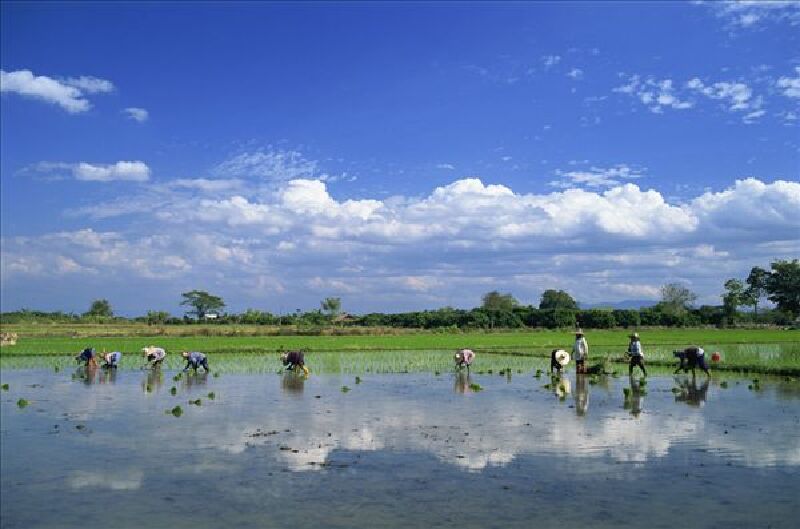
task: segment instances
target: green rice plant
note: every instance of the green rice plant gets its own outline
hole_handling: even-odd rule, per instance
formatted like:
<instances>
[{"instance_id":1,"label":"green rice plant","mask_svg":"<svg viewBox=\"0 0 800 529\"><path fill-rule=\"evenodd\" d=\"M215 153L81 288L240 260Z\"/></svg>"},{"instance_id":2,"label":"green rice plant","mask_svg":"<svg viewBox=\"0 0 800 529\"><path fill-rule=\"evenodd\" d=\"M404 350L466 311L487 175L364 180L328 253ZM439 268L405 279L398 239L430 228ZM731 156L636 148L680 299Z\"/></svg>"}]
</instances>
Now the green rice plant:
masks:
<instances>
[{"instance_id":1,"label":"green rice plant","mask_svg":"<svg viewBox=\"0 0 800 529\"><path fill-rule=\"evenodd\" d=\"M200 406L202 403L201 399L197 398L199 399L189 400L188 402L189 404L194 405Z\"/></svg>"},{"instance_id":2,"label":"green rice plant","mask_svg":"<svg viewBox=\"0 0 800 529\"><path fill-rule=\"evenodd\" d=\"M9 389L9 384L5 383L3 384L2 385L2 390L4 391L8 391Z\"/></svg>"},{"instance_id":3,"label":"green rice plant","mask_svg":"<svg viewBox=\"0 0 800 529\"><path fill-rule=\"evenodd\" d=\"M470 383L469 388L474 392L478 392L483 390L483 388L480 384L476 383Z\"/></svg>"},{"instance_id":4,"label":"green rice plant","mask_svg":"<svg viewBox=\"0 0 800 529\"><path fill-rule=\"evenodd\" d=\"M176 395L177 393L177 388L174 386L173 385L170 389L171 396L172 395Z\"/></svg>"},{"instance_id":5,"label":"green rice plant","mask_svg":"<svg viewBox=\"0 0 800 529\"><path fill-rule=\"evenodd\" d=\"M342 393L346 393L350 391L350 389L347 385L341 387L341 391Z\"/></svg>"},{"instance_id":6,"label":"green rice plant","mask_svg":"<svg viewBox=\"0 0 800 529\"><path fill-rule=\"evenodd\" d=\"M167 413L171 413L174 417L180 417L183 413L183 409L178 405L177 405L170 410L167 410Z\"/></svg>"},{"instance_id":7,"label":"green rice plant","mask_svg":"<svg viewBox=\"0 0 800 529\"><path fill-rule=\"evenodd\" d=\"M23 398L19 398L17 402L17 406L20 408L24 408L29 405L29 401Z\"/></svg>"},{"instance_id":8,"label":"green rice plant","mask_svg":"<svg viewBox=\"0 0 800 529\"><path fill-rule=\"evenodd\" d=\"M207 396L210 400L214 400L216 397L215 393L213 392L209 392L207 395Z\"/></svg>"}]
</instances>

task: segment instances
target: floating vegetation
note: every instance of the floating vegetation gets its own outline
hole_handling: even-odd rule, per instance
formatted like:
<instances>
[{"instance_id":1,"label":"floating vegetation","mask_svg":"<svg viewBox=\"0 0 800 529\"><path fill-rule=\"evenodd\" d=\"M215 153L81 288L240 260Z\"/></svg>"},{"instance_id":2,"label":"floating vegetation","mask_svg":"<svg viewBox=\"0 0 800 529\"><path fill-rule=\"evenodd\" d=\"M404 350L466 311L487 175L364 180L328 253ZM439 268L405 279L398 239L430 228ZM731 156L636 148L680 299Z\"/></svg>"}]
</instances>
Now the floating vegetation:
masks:
<instances>
[{"instance_id":1,"label":"floating vegetation","mask_svg":"<svg viewBox=\"0 0 800 529\"><path fill-rule=\"evenodd\" d=\"M470 383L469 388L474 392L478 392L483 390L483 388L480 384L476 383Z\"/></svg>"},{"instance_id":2,"label":"floating vegetation","mask_svg":"<svg viewBox=\"0 0 800 529\"><path fill-rule=\"evenodd\" d=\"M172 415L176 417L180 417L183 413L183 409L178 405L177 405L170 410L167 410L167 413L171 413Z\"/></svg>"},{"instance_id":3,"label":"floating vegetation","mask_svg":"<svg viewBox=\"0 0 800 529\"><path fill-rule=\"evenodd\" d=\"M544 389L549 389L551 388L551 384L546 384L544 385L543 386Z\"/></svg>"},{"instance_id":4,"label":"floating vegetation","mask_svg":"<svg viewBox=\"0 0 800 529\"><path fill-rule=\"evenodd\" d=\"M174 376L173 376L172 380L176 382L182 379L182 373L179 373Z\"/></svg>"},{"instance_id":5,"label":"floating vegetation","mask_svg":"<svg viewBox=\"0 0 800 529\"><path fill-rule=\"evenodd\" d=\"M189 404L200 406L202 403L201 399L197 398L199 399L192 400L188 400Z\"/></svg>"},{"instance_id":6,"label":"floating vegetation","mask_svg":"<svg viewBox=\"0 0 800 529\"><path fill-rule=\"evenodd\" d=\"M680 388L674 387L671 390L671 392L674 394L678 394L682 392L682 390Z\"/></svg>"},{"instance_id":7,"label":"floating vegetation","mask_svg":"<svg viewBox=\"0 0 800 529\"><path fill-rule=\"evenodd\" d=\"M727 381L723 381L720 383L720 387L724 389L728 388L728 383Z\"/></svg>"},{"instance_id":8,"label":"floating vegetation","mask_svg":"<svg viewBox=\"0 0 800 529\"><path fill-rule=\"evenodd\" d=\"M542 370L540 369L536 369L535 375L533 375L537 378L540 378L542 375Z\"/></svg>"},{"instance_id":9,"label":"floating vegetation","mask_svg":"<svg viewBox=\"0 0 800 529\"><path fill-rule=\"evenodd\" d=\"M631 395L631 388L623 388L623 393L625 398L629 398Z\"/></svg>"},{"instance_id":10,"label":"floating vegetation","mask_svg":"<svg viewBox=\"0 0 800 529\"><path fill-rule=\"evenodd\" d=\"M361 378L358 376L356 376L355 379L355 384L360 384L361 382Z\"/></svg>"},{"instance_id":11,"label":"floating vegetation","mask_svg":"<svg viewBox=\"0 0 800 529\"><path fill-rule=\"evenodd\" d=\"M177 393L177 388L174 386L170 388L170 392L172 395L176 395Z\"/></svg>"},{"instance_id":12,"label":"floating vegetation","mask_svg":"<svg viewBox=\"0 0 800 529\"><path fill-rule=\"evenodd\" d=\"M145 391L148 393L152 392L152 388L151 384L147 383L145 387Z\"/></svg>"},{"instance_id":13,"label":"floating vegetation","mask_svg":"<svg viewBox=\"0 0 800 529\"><path fill-rule=\"evenodd\" d=\"M2 390L4 391L8 391L9 389L9 384L5 383L7 384L2 384Z\"/></svg>"},{"instance_id":14,"label":"floating vegetation","mask_svg":"<svg viewBox=\"0 0 800 529\"><path fill-rule=\"evenodd\" d=\"M207 395L207 396L210 400L214 400L216 397L215 393L213 392L209 392Z\"/></svg>"},{"instance_id":15,"label":"floating vegetation","mask_svg":"<svg viewBox=\"0 0 800 529\"><path fill-rule=\"evenodd\" d=\"M17 402L17 406L20 408L24 408L29 405L29 401L23 398L20 398Z\"/></svg>"},{"instance_id":16,"label":"floating vegetation","mask_svg":"<svg viewBox=\"0 0 800 529\"><path fill-rule=\"evenodd\" d=\"M341 392L344 393L346 393L350 391L350 388L347 386L342 386L341 388Z\"/></svg>"}]
</instances>

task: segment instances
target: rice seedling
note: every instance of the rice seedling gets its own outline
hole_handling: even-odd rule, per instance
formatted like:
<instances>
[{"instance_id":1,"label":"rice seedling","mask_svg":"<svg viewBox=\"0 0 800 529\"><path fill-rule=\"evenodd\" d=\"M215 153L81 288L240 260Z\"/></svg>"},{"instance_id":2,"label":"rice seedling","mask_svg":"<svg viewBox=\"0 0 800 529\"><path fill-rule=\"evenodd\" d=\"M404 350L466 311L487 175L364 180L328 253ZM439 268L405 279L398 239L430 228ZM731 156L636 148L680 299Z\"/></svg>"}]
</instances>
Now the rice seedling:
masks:
<instances>
[{"instance_id":1,"label":"rice seedling","mask_svg":"<svg viewBox=\"0 0 800 529\"><path fill-rule=\"evenodd\" d=\"M202 403L201 399L197 398L199 399L190 400L187 402L191 405L195 405L200 406Z\"/></svg>"},{"instance_id":2,"label":"rice seedling","mask_svg":"<svg viewBox=\"0 0 800 529\"><path fill-rule=\"evenodd\" d=\"M361 382L361 378L358 376L356 376L355 379L355 384L360 384Z\"/></svg>"},{"instance_id":3,"label":"rice seedling","mask_svg":"<svg viewBox=\"0 0 800 529\"><path fill-rule=\"evenodd\" d=\"M9 389L9 384L5 383L6 384L2 384L2 390L4 391L8 391Z\"/></svg>"},{"instance_id":4,"label":"rice seedling","mask_svg":"<svg viewBox=\"0 0 800 529\"><path fill-rule=\"evenodd\" d=\"M29 405L29 401L23 398L19 398L17 402L17 406L20 408L24 408Z\"/></svg>"},{"instance_id":5,"label":"rice seedling","mask_svg":"<svg viewBox=\"0 0 800 529\"><path fill-rule=\"evenodd\" d=\"M346 386L342 386L340 391L343 393L346 393L350 391L350 389L349 387L345 385Z\"/></svg>"},{"instance_id":6,"label":"rice seedling","mask_svg":"<svg viewBox=\"0 0 800 529\"><path fill-rule=\"evenodd\" d=\"M170 410L167 410L167 413L171 413L172 415L176 417L180 417L183 413L183 409L178 405L177 405Z\"/></svg>"},{"instance_id":7,"label":"rice seedling","mask_svg":"<svg viewBox=\"0 0 800 529\"><path fill-rule=\"evenodd\" d=\"M209 392L207 395L207 396L210 400L214 400L216 397L215 393L213 392Z\"/></svg>"},{"instance_id":8,"label":"rice seedling","mask_svg":"<svg viewBox=\"0 0 800 529\"><path fill-rule=\"evenodd\" d=\"M480 384L476 383L470 383L469 388L474 392L478 392L483 390L483 388Z\"/></svg>"},{"instance_id":9,"label":"rice seedling","mask_svg":"<svg viewBox=\"0 0 800 529\"><path fill-rule=\"evenodd\" d=\"M177 388L174 386L173 385L170 389L171 396L172 395L176 395L177 393Z\"/></svg>"}]
</instances>

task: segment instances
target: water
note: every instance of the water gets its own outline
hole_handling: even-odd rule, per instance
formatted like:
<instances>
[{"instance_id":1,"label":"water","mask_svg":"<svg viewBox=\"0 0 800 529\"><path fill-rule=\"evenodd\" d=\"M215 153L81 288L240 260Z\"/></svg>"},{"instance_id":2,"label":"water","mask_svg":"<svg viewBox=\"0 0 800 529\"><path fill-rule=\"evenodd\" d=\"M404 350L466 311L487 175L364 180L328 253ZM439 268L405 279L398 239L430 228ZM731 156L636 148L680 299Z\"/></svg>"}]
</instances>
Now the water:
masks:
<instances>
[{"instance_id":1,"label":"water","mask_svg":"<svg viewBox=\"0 0 800 529\"><path fill-rule=\"evenodd\" d=\"M800 383L761 377L760 390L748 390L749 378L726 378L728 389L704 378L653 376L643 388L626 377L574 378L545 390L548 379L525 374L456 376L452 373L362 374L360 385L350 374L314 374L306 380L292 374L223 374L220 378L200 376L173 381L174 369L160 377L130 369L75 378L72 370L3 368L0 378L11 387L0 394L0 486L0 524L3 528L362 527L543 527L796 527L800 509ZM178 404L184 411L179 418L165 412ZM471 392L470 383L481 384L483 391ZM24 408L17 407L19 397L31 402ZM199 397L201 406L187 403Z\"/></svg>"}]
</instances>

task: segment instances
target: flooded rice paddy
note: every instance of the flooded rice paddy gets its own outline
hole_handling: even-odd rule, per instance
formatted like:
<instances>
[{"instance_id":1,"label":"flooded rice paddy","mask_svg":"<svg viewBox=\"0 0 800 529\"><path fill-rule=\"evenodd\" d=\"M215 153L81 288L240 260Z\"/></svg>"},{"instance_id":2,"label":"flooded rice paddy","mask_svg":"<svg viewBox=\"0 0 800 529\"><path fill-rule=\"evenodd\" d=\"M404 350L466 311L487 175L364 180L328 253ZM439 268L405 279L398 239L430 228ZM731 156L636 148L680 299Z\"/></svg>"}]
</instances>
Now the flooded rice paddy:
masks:
<instances>
[{"instance_id":1,"label":"flooded rice paddy","mask_svg":"<svg viewBox=\"0 0 800 529\"><path fill-rule=\"evenodd\" d=\"M540 359L484 356L471 374L453 372L442 353L429 352L434 367L425 367L426 355L389 365L389 356L351 373L361 359L350 353L321 358L308 379L292 373L278 373L273 355L212 360L212 375L182 375L170 364L160 373L141 371L130 356L118 372L79 369L64 359L2 359L0 380L9 387L0 391L0 526L12 528L422 527L756 527L796 527L800 511L800 381L776 377L680 375L656 372L645 382L625 376L576 376L572 371L559 382L551 382Z\"/></svg>"}]
</instances>

